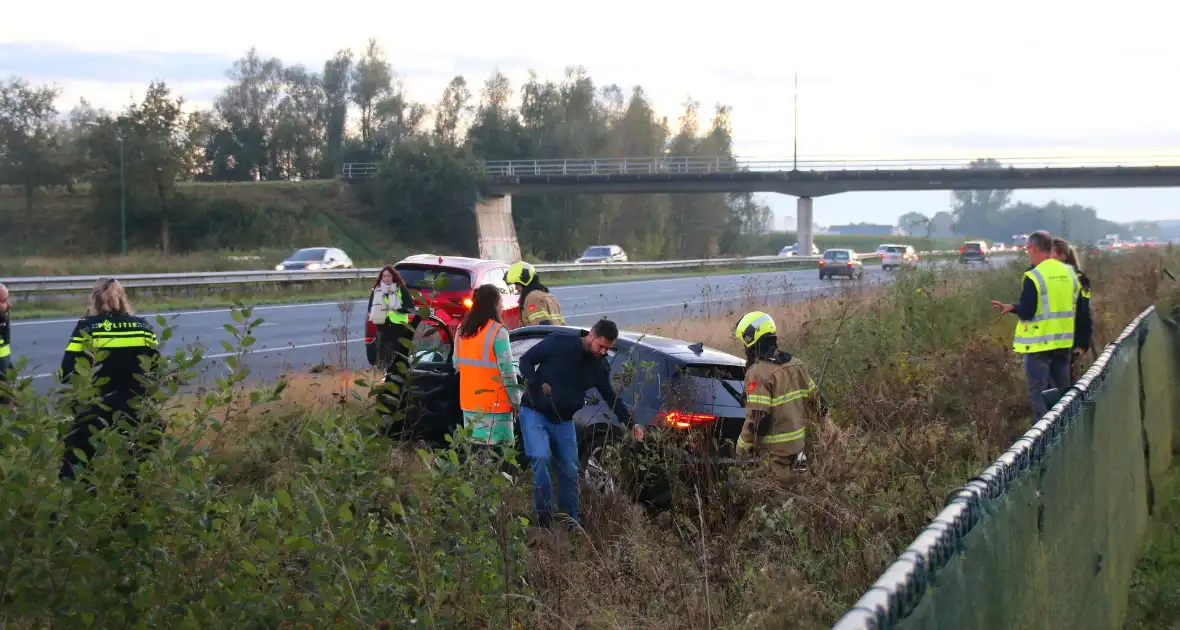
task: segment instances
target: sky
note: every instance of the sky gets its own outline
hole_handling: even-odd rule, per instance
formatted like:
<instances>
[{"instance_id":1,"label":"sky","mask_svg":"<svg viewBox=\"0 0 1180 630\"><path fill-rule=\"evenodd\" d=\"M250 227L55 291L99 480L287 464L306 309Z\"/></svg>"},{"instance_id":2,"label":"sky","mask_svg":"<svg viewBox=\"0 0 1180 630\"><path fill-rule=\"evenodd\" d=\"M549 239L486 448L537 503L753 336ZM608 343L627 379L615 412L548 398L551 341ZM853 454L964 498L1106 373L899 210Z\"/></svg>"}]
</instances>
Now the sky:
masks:
<instances>
[{"instance_id":1,"label":"sky","mask_svg":"<svg viewBox=\"0 0 1180 630\"><path fill-rule=\"evenodd\" d=\"M151 79L162 79L196 106L207 106L226 84L225 71L253 45L263 54L318 70L339 48L362 50L369 36L377 37L412 98L433 104L450 78L461 73L476 87L497 67L520 86L530 69L558 81L567 66L582 65L599 84L642 85L656 108L674 124L687 97L700 101L705 114L719 103L731 106L736 155L750 159L791 159L796 138L799 159L956 159L1092 157L1109 163L1152 155L1173 164L1180 160L1180 49L1174 34L1180 3L1128 0L1113 5L1044 0L954 4L924 0L817 2L730 1L689 11L683 2L603 0L587 5L517 0L509 4L452 0L446 6L408 2L341 4L338 17L316 13L319 5L210 1L197 5L171 5L125 0L102 3L59 0L50 12L34 3L9 3L0 30L0 76L14 75L62 87L61 109L67 110L83 96L93 105L118 110L142 95ZM1079 203L1094 206L1101 217L1118 221L1180 218L1180 189L1016 191L1015 201ZM865 221L891 223L910 210L930 214L949 208L950 192L845 193L815 200L815 221L823 225ZM796 214L794 197L766 195L777 214ZM799 73L798 108L794 109L794 74Z\"/></svg>"}]
</instances>

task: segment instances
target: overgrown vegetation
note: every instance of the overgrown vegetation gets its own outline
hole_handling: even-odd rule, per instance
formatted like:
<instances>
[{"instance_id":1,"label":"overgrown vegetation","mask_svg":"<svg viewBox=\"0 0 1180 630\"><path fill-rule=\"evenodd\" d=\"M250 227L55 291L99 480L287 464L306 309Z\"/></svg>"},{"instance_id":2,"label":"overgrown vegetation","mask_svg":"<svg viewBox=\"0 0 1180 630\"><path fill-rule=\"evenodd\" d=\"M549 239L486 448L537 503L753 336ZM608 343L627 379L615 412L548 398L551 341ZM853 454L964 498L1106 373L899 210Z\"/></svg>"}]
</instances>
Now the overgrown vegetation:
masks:
<instances>
[{"instance_id":1,"label":"overgrown vegetation","mask_svg":"<svg viewBox=\"0 0 1180 630\"><path fill-rule=\"evenodd\" d=\"M1126 629L1131 630L1170 629L1180 628L1180 568L1180 468L1173 472L1168 484L1158 491L1158 496L1163 497L1165 501L1157 508L1141 558L1136 568L1130 599Z\"/></svg>"},{"instance_id":2,"label":"overgrown vegetation","mask_svg":"<svg viewBox=\"0 0 1180 630\"><path fill-rule=\"evenodd\" d=\"M375 417L365 380L342 374L297 378L260 389L246 387L247 370L231 356L219 390L198 397L177 393L201 353L169 346L148 407L171 422L168 437L158 454L139 467L138 499L120 480L127 465L114 435L94 462L96 493L56 481L64 408L21 387L14 412L2 412L0 463L0 571L6 620L14 627L319 627L730 628L827 627L940 508L947 492L981 469L1029 425L1022 373L1010 346L1012 320L998 318L987 301L1017 294L1016 267L982 273L905 271L895 284L871 292L848 282L840 296L778 303L781 288L749 286L746 305L649 330L736 352L731 330L739 310L756 304L776 316L783 345L806 360L834 408L830 420L809 429L810 472L783 488L755 469L698 489L674 483L674 509L655 517L617 497L585 493L586 532L530 535L528 474L512 479L493 467L464 463L465 439L434 451L411 444L396 446L374 435ZM1144 251L1092 263L1097 342L1112 340L1129 318L1157 297L1164 252ZM238 347L245 352L259 321L238 310ZM87 395L75 388L65 398Z\"/></svg>"}]
</instances>

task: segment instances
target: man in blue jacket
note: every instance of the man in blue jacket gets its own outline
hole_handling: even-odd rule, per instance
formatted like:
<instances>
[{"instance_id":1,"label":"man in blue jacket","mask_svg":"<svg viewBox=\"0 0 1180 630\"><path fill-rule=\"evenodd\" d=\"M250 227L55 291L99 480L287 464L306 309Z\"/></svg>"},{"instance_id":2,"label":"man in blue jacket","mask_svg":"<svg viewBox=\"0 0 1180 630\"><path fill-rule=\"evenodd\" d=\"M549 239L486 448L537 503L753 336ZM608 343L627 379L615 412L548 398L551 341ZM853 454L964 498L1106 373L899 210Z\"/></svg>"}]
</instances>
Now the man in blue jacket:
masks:
<instances>
[{"instance_id":1,"label":"man in blue jacket","mask_svg":"<svg viewBox=\"0 0 1180 630\"><path fill-rule=\"evenodd\" d=\"M619 400L610 381L609 368L604 358L618 338L618 327L604 318L579 336L559 333L552 334L523 354L519 361L520 372L527 385L519 411L519 418L526 456L531 459L535 508L540 526L547 527L552 523L553 492L549 464L556 463L559 507L576 524L580 520L579 452L573 415L584 407L586 390L596 388L602 399L630 429L636 440L643 440L643 428L635 424L627 405Z\"/></svg>"}]
</instances>

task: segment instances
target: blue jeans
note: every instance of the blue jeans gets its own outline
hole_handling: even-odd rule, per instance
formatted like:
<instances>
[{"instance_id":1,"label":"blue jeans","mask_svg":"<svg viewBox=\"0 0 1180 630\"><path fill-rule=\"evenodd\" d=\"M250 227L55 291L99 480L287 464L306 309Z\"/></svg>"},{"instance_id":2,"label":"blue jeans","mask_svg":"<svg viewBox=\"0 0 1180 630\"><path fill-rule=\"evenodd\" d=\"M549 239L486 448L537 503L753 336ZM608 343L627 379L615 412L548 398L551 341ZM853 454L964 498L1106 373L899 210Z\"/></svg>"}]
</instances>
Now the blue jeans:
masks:
<instances>
[{"instance_id":1,"label":"blue jeans","mask_svg":"<svg viewBox=\"0 0 1180 630\"><path fill-rule=\"evenodd\" d=\"M1024 363L1027 379L1029 395L1035 422L1039 420L1049 411L1041 395L1043 391L1055 388L1059 389L1062 394L1071 386L1071 351L1067 349L1061 349L1042 352L1024 354Z\"/></svg>"},{"instance_id":2,"label":"blue jeans","mask_svg":"<svg viewBox=\"0 0 1180 630\"><path fill-rule=\"evenodd\" d=\"M558 482L558 501L561 509L576 523L579 519L580 496L579 457L575 422L553 422L544 415L530 408L522 406L519 411L519 417L525 453L530 460L533 476L534 503L540 527L549 527L552 518L553 493L550 464L555 464Z\"/></svg>"}]
</instances>

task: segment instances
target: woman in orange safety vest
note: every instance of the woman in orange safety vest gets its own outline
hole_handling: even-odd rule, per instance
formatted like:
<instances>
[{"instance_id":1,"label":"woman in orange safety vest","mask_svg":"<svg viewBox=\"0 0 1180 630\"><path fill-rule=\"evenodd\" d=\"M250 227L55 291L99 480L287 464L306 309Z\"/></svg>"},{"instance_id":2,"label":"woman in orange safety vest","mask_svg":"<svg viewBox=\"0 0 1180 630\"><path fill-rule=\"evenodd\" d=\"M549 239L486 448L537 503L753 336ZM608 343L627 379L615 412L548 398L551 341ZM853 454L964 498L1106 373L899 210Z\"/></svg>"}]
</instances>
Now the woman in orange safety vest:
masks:
<instances>
[{"instance_id":1,"label":"woman in orange safety vest","mask_svg":"<svg viewBox=\"0 0 1180 630\"><path fill-rule=\"evenodd\" d=\"M507 329L502 323L502 303L500 291L494 285L483 285L474 290L472 307L459 325L455 343L455 363L459 372L460 404L464 419L464 427L472 430L472 436L478 443L497 446L509 445L514 442L513 420L515 412L519 407L521 394Z\"/></svg>"}]
</instances>

